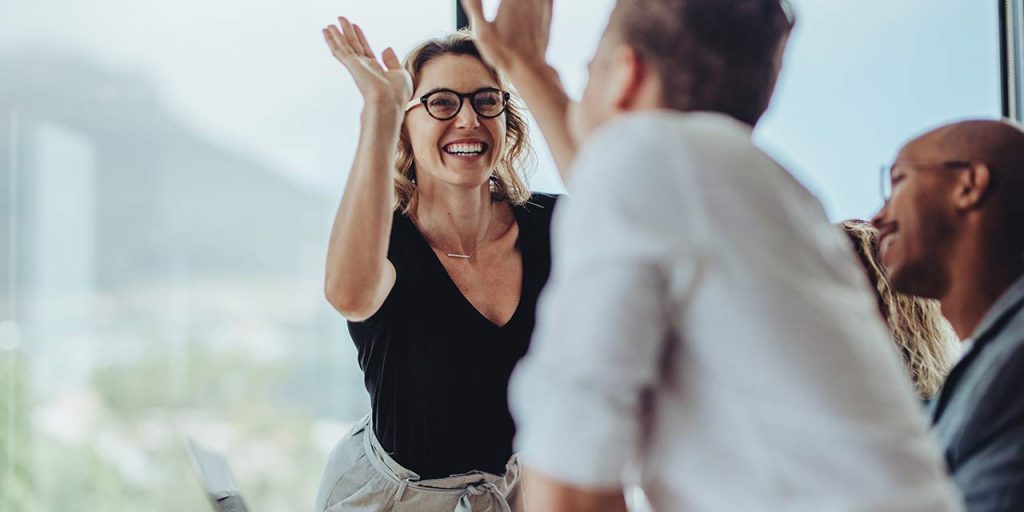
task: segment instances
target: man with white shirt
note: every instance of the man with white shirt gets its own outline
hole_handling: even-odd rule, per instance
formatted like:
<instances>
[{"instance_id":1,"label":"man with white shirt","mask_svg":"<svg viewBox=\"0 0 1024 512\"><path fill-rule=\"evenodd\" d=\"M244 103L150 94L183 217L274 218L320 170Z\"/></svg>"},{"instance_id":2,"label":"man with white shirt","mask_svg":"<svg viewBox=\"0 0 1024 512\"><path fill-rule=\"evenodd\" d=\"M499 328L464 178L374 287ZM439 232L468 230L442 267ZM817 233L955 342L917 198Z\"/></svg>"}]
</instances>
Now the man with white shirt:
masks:
<instances>
[{"instance_id":1,"label":"man with white shirt","mask_svg":"<svg viewBox=\"0 0 1024 512\"><path fill-rule=\"evenodd\" d=\"M565 120L568 102L554 72L544 61L551 0L505 1L492 22L484 19L479 0L464 0L485 57L508 74L533 112L560 166L572 166L571 199L555 212L552 277L541 301L533 345L513 376L509 398L519 428L516 441L527 469L526 496L529 510L624 510L623 474L632 467L655 510L768 511L951 511L961 507L858 265L842 233L830 224L818 200L751 142L751 130L768 106L792 23L788 9L777 0L618 0L590 66L590 77L570 130Z\"/></svg>"}]
</instances>

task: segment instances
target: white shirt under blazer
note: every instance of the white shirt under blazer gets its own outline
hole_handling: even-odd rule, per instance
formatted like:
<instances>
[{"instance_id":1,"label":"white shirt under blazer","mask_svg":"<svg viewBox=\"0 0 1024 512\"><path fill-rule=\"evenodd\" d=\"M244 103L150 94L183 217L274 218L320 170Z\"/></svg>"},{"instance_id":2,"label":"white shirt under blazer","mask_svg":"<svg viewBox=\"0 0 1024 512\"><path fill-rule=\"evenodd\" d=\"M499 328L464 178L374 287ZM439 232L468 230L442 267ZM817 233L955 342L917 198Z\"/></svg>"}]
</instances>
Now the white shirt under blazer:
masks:
<instances>
[{"instance_id":1,"label":"white shirt under blazer","mask_svg":"<svg viewBox=\"0 0 1024 512\"><path fill-rule=\"evenodd\" d=\"M554 213L552 274L539 306L537 326L530 350L513 375L509 396L518 427L516 443L528 468L585 488L619 486L626 467L637 467L644 491L657 511L907 511L938 512L962 510L961 499L950 482L921 408L878 312L875 298L844 234L830 223L819 201L751 141L751 128L722 114L665 112L632 113L607 123L583 145L574 164L571 196Z\"/></svg>"}]
</instances>

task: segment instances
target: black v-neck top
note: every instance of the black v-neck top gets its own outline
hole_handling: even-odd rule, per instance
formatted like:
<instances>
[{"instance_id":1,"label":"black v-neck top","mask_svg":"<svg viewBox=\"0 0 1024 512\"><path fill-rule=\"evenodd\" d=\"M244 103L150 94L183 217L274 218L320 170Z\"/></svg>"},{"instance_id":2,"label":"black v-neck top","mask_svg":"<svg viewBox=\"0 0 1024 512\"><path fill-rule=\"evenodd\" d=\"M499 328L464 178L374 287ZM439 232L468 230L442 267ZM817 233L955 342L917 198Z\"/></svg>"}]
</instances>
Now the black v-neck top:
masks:
<instances>
[{"instance_id":1,"label":"black v-neck top","mask_svg":"<svg viewBox=\"0 0 1024 512\"><path fill-rule=\"evenodd\" d=\"M459 290L417 227L405 215L395 212L388 255L396 270L396 282L380 310L367 321L348 323L371 400L373 429L382 446L399 464L417 473L423 479L441 478L475 470L504 475L515 431L507 400L507 386L513 368L527 350L534 325L536 300L550 272L550 223L557 197L535 193L526 205L513 208L519 231L516 245L522 259L522 289L518 307L508 323L499 327L480 314Z\"/></svg>"}]
</instances>

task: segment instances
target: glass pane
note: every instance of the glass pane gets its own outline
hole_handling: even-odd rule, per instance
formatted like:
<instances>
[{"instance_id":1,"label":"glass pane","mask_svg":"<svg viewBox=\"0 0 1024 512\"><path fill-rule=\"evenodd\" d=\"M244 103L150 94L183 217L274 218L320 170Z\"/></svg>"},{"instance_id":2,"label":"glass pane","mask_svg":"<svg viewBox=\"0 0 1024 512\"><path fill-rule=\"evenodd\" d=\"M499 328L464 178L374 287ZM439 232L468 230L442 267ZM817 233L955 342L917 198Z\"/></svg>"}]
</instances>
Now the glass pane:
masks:
<instances>
[{"instance_id":1,"label":"glass pane","mask_svg":"<svg viewBox=\"0 0 1024 512\"><path fill-rule=\"evenodd\" d=\"M422 39L454 26L452 1L384 0L346 3L245 1L15 0L4 5L0 25L0 393L0 511L13 512L46 510L159 511L203 510L209 507L183 447L186 435L225 454L245 499L254 510L310 510L327 453L348 427L368 411L368 400L344 322L323 298L323 268L327 237L356 143L361 102L355 86L323 42L320 30L342 13L361 23L378 50L392 44L400 53Z\"/></svg>"},{"instance_id":2,"label":"glass pane","mask_svg":"<svg viewBox=\"0 0 1024 512\"><path fill-rule=\"evenodd\" d=\"M560 77L570 96L578 100L582 94L587 78L587 65L607 23L608 16L615 3L615 0L559 0L554 3L551 36L549 44L548 59L559 72ZM538 155L538 164L536 173L532 176L531 184L536 190L561 193L565 190L539 129L531 119L531 127L534 147ZM484 7L491 7L497 5L497 0L489 0Z\"/></svg>"},{"instance_id":3,"label":"glass pane","mask_svg":"<svg viewBox=\"0 0 1024 512\"><path fill-rule=\"evenodd\" d=\"M925 0L894 2L871 0L860 2L825 2L813 0L793 0L799 23L789 45L785 66L773 104L755 135L760 145L777 158L820 197L833 218L869 217L879 205L877 175L879 166L892 159L900 144L911 136L944 121L965 117L999 117L1000 111L998 3L994 1L957 0L943 3L941 10ZM558 69L571 95L578 98L586 79L585 65L606 22L614 1L565 0L556 2L549 57ZM547 190L558 187L553 165L541 149L542 162L534 184Z\"/></svg>"},{"instance_id":4,"label":"glass pane","mask_svg":"<svg viewBox=\"0 0 1024 512\"><path fill-rule=\"evenodd\" d=\"M942 9L924 0L893 2L878 0L839 3L810 0L793 0L798 19L773 105L756 133L757 140L819 195L833 219L869 218L880 205L877 174L879 166L893 159L900 145L913 136L939 124L964 117L999 117L1001 113L999 30L998 4L994 1L958 0L943 3Z\"/></svg>"}]
</instances>

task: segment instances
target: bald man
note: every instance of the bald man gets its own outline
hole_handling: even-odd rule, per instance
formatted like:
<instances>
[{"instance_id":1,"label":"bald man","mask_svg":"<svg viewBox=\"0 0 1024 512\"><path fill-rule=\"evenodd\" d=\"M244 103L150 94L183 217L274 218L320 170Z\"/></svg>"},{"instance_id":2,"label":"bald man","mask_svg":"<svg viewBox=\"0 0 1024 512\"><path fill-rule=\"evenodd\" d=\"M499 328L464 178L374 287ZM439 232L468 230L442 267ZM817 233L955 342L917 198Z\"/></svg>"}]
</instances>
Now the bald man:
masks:
<instances>
[{"instance_id":1,"label":"bald man","mask_svg":"<svg viewBox=\"0 0 1024 512\"><path fill-rule=\"evenodd\" d=\"M1024 131L1014 124L996 121L967 121L943 126L914 139L902 148L886 179L891 186L885 205L872 221L880 231L880 254L895 290L940 300L943 312L964 342L964 354L932 404L933 427L944 448L946 461L967 502L969 512L1024 511Z\"/></svg>"}]
</instances>

